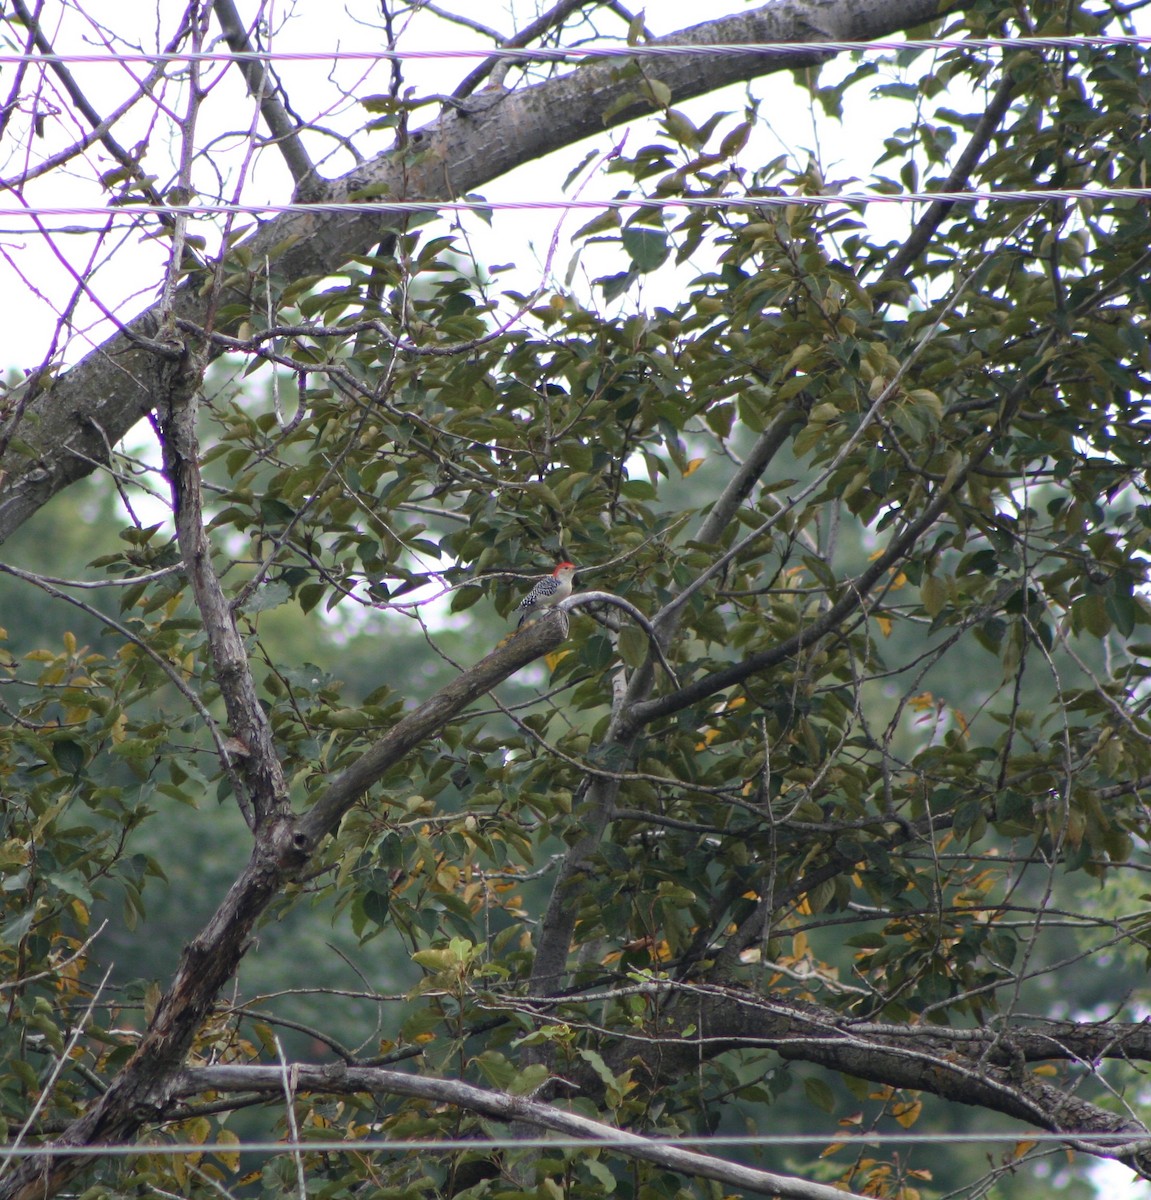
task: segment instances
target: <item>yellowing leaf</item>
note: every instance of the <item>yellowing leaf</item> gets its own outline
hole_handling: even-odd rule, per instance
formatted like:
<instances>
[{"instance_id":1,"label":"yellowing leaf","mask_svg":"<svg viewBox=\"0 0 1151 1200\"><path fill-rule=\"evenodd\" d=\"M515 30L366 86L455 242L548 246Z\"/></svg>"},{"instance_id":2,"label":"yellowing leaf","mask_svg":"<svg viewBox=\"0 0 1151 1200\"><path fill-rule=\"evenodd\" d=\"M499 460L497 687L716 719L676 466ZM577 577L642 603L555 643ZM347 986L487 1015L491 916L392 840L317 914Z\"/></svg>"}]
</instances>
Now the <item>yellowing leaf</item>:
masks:
<instances>
[{"instance_id":1,"label":"yellowing leaf","mask_svg":"<svg viewBox=\"0 0 1151 1200\"><path fill-rule=\"evenodd\" d=\"M910 1128L918 1119L922 1110L922 1104L918 1101L896 1104L892 1108L892 1114L898 1123L904 1128Z\"/></svg>"},{"instance_id":2,"label":"yellowing leaf","mask_svg":"<svg viewBox=\"0 0 1151 1200\"><path fill-rule=\"evenodd\" d=\"M876 619L882 633L885 638L889 637L893 629L893 621L887 617L879 616Z\"/></svg>"},{"instance_id":3,"label":"yellowing leaf","mask_svg":"<svg viewBox=\"0 0 1151 1200\"><path fill-rule=\"evenodd\" d=\"M435 874L436 885L449 892L453 891L459 886L460 876L460 868L454 864L441 863L437 868Z\"/></svg>"},{"instance_id":4,"label":"yellowing leaf","mask_svg":"<svg viewBox=\"0 0 1151 1200\"><path fill-rule=\"evenodd\" d=\"M781 374L785 375L801 364L814 353L812 345L805 342L794 348L782 369Z\"/></svg>"},{"instance_id":5,"label":"yellowing leaf","mask_svg":"<svg viewBox=\"0 0 1151 1200\"><path fill-rule=\"evenodd\" d=\"M215 1140L216 1146L232 1145L239 1146L241 1141L235 1132L227 1128L223 1128L218 1131ZM216 1150L216 1156L232 1172L238 1171L240 1163L239 1153L220 1150Z\"/></svg>"},{"instance_id":6,"label":"yellowing leaf","mask_svg":"<svg viewBox=\"0 0 1151 1200\"><path fill-rule=\"evenodd\" d=\"M682 471L682 476L686 478L694 473L706 461L706 457L697 457L689 460Z\"/></svg>"},{"instance_id":7,"label":"yellowing leaf","mask_svg":"<svg viewBox=\"0 0 1151 1200\"><path fill-rule=\"evenodd\" d=\"M553 671L556 667L571 651L564 649L545 655L545 661L549 669Z\"/></svg>"}]
</instances>

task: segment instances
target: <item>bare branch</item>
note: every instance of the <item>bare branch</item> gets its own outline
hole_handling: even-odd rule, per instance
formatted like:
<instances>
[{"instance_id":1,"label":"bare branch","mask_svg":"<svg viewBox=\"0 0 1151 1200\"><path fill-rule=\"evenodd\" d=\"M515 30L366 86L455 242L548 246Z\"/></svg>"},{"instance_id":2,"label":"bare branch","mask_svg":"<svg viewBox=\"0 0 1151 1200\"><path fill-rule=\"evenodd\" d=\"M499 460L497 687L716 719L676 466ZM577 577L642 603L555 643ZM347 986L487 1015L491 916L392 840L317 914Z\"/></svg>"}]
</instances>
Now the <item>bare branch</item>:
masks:
<instances>
[{"instance_id":1,"label":"bare branch","mask_svg":"<svg viewBox=\"0 0 1151 1200\"><path fill-rule=\"evenodd\" d=\"M315 169L301 141L298 128L277 96L279 85L269 64L248 57L237 60L237 66L243 75L250 94L259 100L261 113L299 190L315 177ZM251 54L253 50L247 31L232 0L213 0L213 8L229 47L238 54Z\"/></svg>"},{"instance_id":2,"label":"bare branch","mask_svg":"<svg viewBox=\"0 0 1151 1200\"><path fill-rule=\"evenodd\" d=\"M1000 84L979 121L966 147L940 191L957 191L963 188L1006 113L1016 92L1014 80L1008 75ZM932 237L954 206L955 201L935 201L930 205L907 239L887 264L879 278L880 283L899 280L929 244Z\"/></svg>"},{"instance_id":3,"label":"bare branch","mask_svg":"<svg viewBox=\"0 0 1151 1200\"><path fill-rule=\"evenodd\" d=\"M93 131L92 140L99 140L127 173L143 196L153 205L163 205L163 198L146 176L137 158L114 138L109 131L116 115L121 114L147 92L151 84L163 76L165 68L157 65L140 86L129 104L121 106L113 117L106 120L100 116L65 65L53 57L54 48L42 31L38 22L28 10L23 0L12 0L14 12L32 33L32 39L37 50L48 58L51 67L78 111L90 122ZM165 48L165 53L173 53L190 32L193 4L184 8L177 30ZM170 229L175 225L172 217L161 214L160 221ZM68 158L84 146L69 148ZM188 265L194 265L199 260L192 258Z\"/></svg>"},{"instance_id":4,"label":"bare branch","mask_svg":"<svg viewBox=\"0 0 1151 1200\"><path fill-rule=\"evenodd\" d=\"M652 651L657 657L664 670L675 686L679 686L675 671L668 662L662 648L656 631L646 616L631 602L613 593L601 591L582 591L561 602L559 607L565 611L571 611L583 606L595 604L607 604L619 608L628 614L647 634Z\"/></svg>"},{"instance_id":5,"label":"bare branch","mask_svg":"<svg viewBox=\"0 0 1151 1200\"><path fill-rule=\"evenodd\" d=\"M464 1083L366 1067L318 1067L299 1065L292 1068L298 1088L340 1094L359 1092L406 1096L454 1105L490 1118L531 1125L595 1142L626 1157L657 1164L669 1170L725 1183L759 1195L786 1197L790 1200L864 1200L857 1194L826 1185L755 1169L665 1144L531 1099L476 1087ZM283 1090L283 1073L280 1067L220 1067L185 1069L174 1079L171 1096L186 1096L208 1091L257 1091L272 1094Z\"/></svg>"},{"instance_id":6,"label":"bare branch","mask_svg":"<svg viewBox=\"0 0 1151 1200\"><path fill-rule=\"evenodd\" d=\"M539 36L561 25L570 14L588 5L591 0L562 0L508 39L498 39L501 48L522 48L528 46ZM497 53L485 60L468 74L452 93L452 100L461 100L475 91L488 76L507 60Z\"/></svg>"}]
</instances>

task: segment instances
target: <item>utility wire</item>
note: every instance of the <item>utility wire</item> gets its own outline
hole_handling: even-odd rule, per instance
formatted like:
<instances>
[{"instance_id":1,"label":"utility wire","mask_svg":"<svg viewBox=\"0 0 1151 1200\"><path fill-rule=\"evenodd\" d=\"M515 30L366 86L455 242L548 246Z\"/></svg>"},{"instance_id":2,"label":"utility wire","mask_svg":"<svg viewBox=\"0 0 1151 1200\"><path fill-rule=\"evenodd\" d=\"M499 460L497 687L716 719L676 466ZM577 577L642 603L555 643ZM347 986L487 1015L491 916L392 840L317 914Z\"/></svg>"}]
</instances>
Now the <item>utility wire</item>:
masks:
<instances>
[{"instance_id":1,"label":"utility wire","mask_svg":"<svg viewBox=\"0 0 1151 1200\"><path fill-rule=\"evenodd\" d=\"M1086 48L1142 47L1151 45L1151 35L1071 35L1048 37L1026 36L1002 38L910 39L903 41L797 41L785 42L645 44L573 48L532 48L498 47L458 49L380 49L368 51L222 51L155 53L134 52L117 55L78 52L46 54L0 53L0 62L9 64L45 62L75 64L170 63L250 61L266 62L313 61L399 61L497 58L524 61L583 61L611 58L657 57L704 54L729 55L760 55L859 52L896 52L930 50L1072 50Z\"/></svg>"},{"instance_id":2,"label":"utility wire","mask_svg":"<svg viewBox=\"0 0 1151 1200\"><path fill-rule=\"evenodd\" d=\"M635 1146L634 1135L621 1134L618 1139L606 1136L590 1138L552 1137L492 1139L398 1140L376 1139L230 1142L226 1143L141 1142L120 1144L21 1146L10 1150L0 1147L0 1157L37 1157L49 1153L54 1157L103 1155L112 1156L255 1153L338 1152L426 1153L491 1151L538 1148L590 1149ZM854 1146L891 1145L937 1147L944 1144L1031 1143L1063 1144L1069 1140L1127 1152L1147 1145L1147 1140L1119 1133L1023 1132L973 1133L892 1133L764 1135L711 1135L644 1138L652 1146L687 1147L732 1146L737 1147Z\"/></svg>"},{"instance_id":3,"label":"utility wire","mask_svg":"<svg viewBox=\"0 0 1151 1200\"><path fill-rule=\"evenodd\" d=\"M130 218L145 215L176 214L195 217L301 213L414 213L518 211L587 211L657 209L729 208L752 209L771 207L949 202L991 202L1036 203L1069 200L1126 199L1145 202L1151 199L1151 188L1098 187L970 190L891 193L847 192L821 194L795 194L779 193L733 197L640 197L632 199L487 201L482 199L450 201L388 200L266 204L257 203L178 205L127 204L120 206L28 206L20 208L0 208L0 219L27 217L44 218L123 215ZM88 229L80 227L57 232L87 233ZM0 233L16 232L0 229Z\"/></svg>"}]
</instances>

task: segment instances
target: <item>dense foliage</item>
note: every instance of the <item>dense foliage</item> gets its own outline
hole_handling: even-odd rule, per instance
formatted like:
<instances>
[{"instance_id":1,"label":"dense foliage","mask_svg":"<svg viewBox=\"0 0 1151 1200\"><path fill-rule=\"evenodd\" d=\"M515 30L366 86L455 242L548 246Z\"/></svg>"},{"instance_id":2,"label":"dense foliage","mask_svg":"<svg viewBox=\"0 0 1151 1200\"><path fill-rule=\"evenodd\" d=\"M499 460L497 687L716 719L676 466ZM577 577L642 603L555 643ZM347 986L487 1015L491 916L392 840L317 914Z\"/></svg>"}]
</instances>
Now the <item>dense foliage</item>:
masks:
<instances>
[{"instance_id":1,"label":"dense foliage","mask_svg":"<svg viewBox=\"0 0 1151 1200\"><path fill-rule=\"evenodd\" d=\"M1124 1162L1151 1179L1139 1066L1151 1053L1138 986L1149 942L1144 876L1151 760L1146 661L1151 220L1145 189L1151 132L1151 75L1144 46L1086 43L863 52L795 76L819 120L846 122L881 96L903 114L867 178L837 180L832 165L764 153L765 106L721 113L676 107L655 57L619 70L620 108L642 95L653 116L592 168L624 201L591 217L573 240L590 268L528 282L513 213L403 214L379 246L316 276L284 277L233 237L215 274L173 225L171 283L213 299L202 324L155 313L152 429L119 449L85 503L101 515L99 542L66 549L83 510L62 493L8 545L4 599L0 965L0 1112L10 1148L63 1134L82 1143L150 1136L139 1157L87 1165L93 1195L554 1196L705 1194L691 1169L577 1148L367 1154L357 1141L528 1137L545 1123L528 1104L511 1125L463 1091L405 1095L389 1076L309 1075L307 1062L399 1070L512 1095L646 1134L818 1133L824 1143L715 1149L727 1158L881 1197L1084 1195L1093 1135L1120 1134ZM1131 21L1075 3L986 4L912 32L958 39L1122 33ZM535 635L543 658L468 707L453 709L390 759L382 750L456 674ZM581 602L510 637L505 619L529 581L564 558L580 566L579 587L622 597L652 624L607 601ZM1041 188L1097 194L902 207L898 237L880 207L834 194ZM989 1150L911 1150L880 1135L969 1127L1017 1133ZM65 367L51 360L6 395L5 453L21 454L26 408ZM242 1158L233 1148L257 1134L348 1143L348 1152ZM185 119L182 186L210 193L209 142ZM34 1167L5 1159L0 1194L34 1195ZM398 92L366 105L409 136ZM201 1156L163 1155L163 1141L216 1143ZM486 223L503 250L480 258Z\"/></svg>"}]
</instances>

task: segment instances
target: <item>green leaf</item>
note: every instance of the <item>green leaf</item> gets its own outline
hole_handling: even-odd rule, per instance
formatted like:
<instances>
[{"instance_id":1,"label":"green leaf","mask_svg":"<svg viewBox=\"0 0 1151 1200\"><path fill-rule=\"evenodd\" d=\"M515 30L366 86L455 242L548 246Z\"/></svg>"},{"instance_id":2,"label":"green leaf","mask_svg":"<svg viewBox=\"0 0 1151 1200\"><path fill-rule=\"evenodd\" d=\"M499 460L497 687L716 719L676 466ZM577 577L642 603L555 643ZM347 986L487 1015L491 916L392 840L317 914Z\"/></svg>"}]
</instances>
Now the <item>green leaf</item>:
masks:
<instances>
[{"instance_id":1,"label":"green leaf","mask_svg":"<svg viewBox=\"0 0 1151 1200\"><path fill-rule=\"evenodd\" d=\"M70 739L63 739L52 744L52 754L59 768L63 771L74 776L79 774L84 768L86 760L86 753L82 744Z\"/></svg>"},{"instance_id":2,"label":"green leaf","mask_svg":"<svg viewBox=\"0 0 1151 1200\"><path fill-rule=\"evenodd\" d=\"M666 234L662 231L632 224L621 231L621 239L625 249L639 273L645 273L656 269L666 261L669 253Z\"/></svg>"},{"instance_id":3,"label":"green leaf","mask_svg":"<svg viewBox=\"0 0 1151 1200\"><path fill-rule=\"evenodd\" d=\"M248 599L244 607L247 613L256 613L277 607L287 602L291 597L291 589L287 583L278 580L261 585Z\"/></svg>"},{"instance_id":4,"label":"green leaf","mask_svg":"<svg viewBox=\"0 0 1151 1200\"><path fill-rule=\"evenodd\" d=\"M812 1076L804 1079L804 1092L809 1102L820 1111L830 1115L835 1111L836 1105L834 1093L825 1081L820 1078Z\"/></svg>"},{"instance_id":5,"label":"green leaf","mask_svg":"<svg viewBox=\"0 0 1151 1200\"><path fill-rule=\"evenodd\" d=\"M378 926L383 926L387 923L390 909L390 898L388 894L383 892L373 890L366 892L362 899L362 907L365 917Z\"/></svg>"},{"instance_id":6,"label":"green leaf","mask_svg":"<svg viewBox=\"0 0 1151 1200\"><path fill-rule=\"evenodd\" d=\"M5 923L0 929L0 945L16 946L29 930L36 916L36 908L30 908L21 914Z\"/></svg>"}]
</instances>

